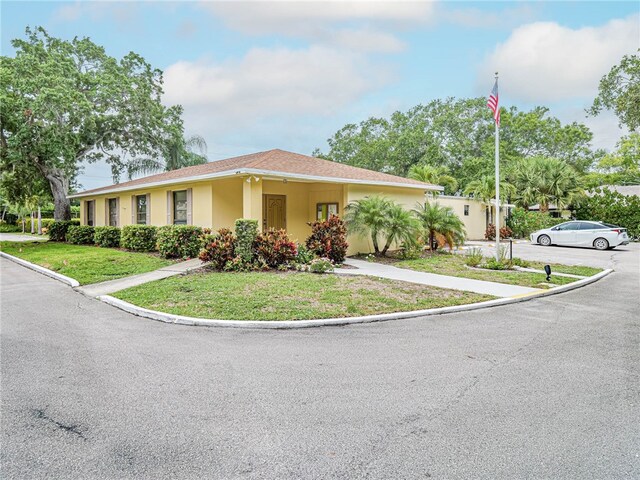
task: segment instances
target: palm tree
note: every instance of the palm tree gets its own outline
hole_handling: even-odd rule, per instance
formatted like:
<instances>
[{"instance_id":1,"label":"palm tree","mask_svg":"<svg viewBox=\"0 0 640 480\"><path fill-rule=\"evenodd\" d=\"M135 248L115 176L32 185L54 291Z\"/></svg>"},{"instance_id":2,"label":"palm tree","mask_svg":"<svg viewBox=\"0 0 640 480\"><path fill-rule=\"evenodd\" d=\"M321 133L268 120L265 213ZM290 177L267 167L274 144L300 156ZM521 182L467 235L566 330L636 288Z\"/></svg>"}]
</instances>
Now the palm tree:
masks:
<instances>
[{"instance_id":1,"label":"palm tree","mask_svg":"<svg viewBox=\"0 0 640 480\"><path fill-rule=\"evenodd\" d=\"M128 165L127 171L129 179L138 174L148 174L163 171L169 171L191 166L207 163L207 144L203 137L196 135L190 136L192 137L175 139L167 143L164 149L162 158L160 159L147 157L138 159Z\"/></svg>"},{"instance_id":2,"label":"palm tree","mask_svg":"<svg viewBox=\"0 0 640 480\"><path fill-rule=\"evenodd\" d=\"M410 211L406 210L400 205L396 203L391 203L387 206L386 217L386 221L383 227L383 234L387 236L385 245L380 254L384 257L393 242L409 245L415 244L416 240L416 231L418 226L416 221Z\"/></svg>"},{"instance_id":3,"label":"palm tree","mask_svg":"<svg viewBox=\"0 0 640 480\"><path fill-rule=\"evenodd\" d=\"M493 213L491 209L492 204L492 200L495 196L495 177L484 175L476 180L471 181L465 189L464 193L473 197L486 205L487 217L488 223L493 224ZM501 203L504 203L504 199L513 196L517 190L515 188L511 183L500 181L501 199Z\"/></svg>"},{"instance_id":4,"label":"palm tree","mask_svg":"<svg viewBox=\"0 0 640 480\"><path fill-rule=\"evenodd\" d=\"M454 194L458 189L458 182L454 177L450 175L450 171L448 167L444 166L435 166L427 164L417 164L411 166L408 174L409 178L427 183L445 186L445 194Z\"/></svg>"},{"instance_id":5,"label":"palm tree","mask_svg":"<svg viewBox=\"0 0 640 480\"><path fill-rule=\"evenodd\" d=\"M537 157L531 157L521 161L514 170L514 181L517 193L515 197L516 201L525 208L535 203L539 203L541 212L547 212L551 203L556 204L557 208L562 209L583 195L584 191L581 186L578 174L573 167L561 160L553 158Z\"/></svg>"},{"instance_id":6,"label":"palm tree","mask_svg":"<svg viewBox=\"0 0 640 480\"><path fill-rule=\"evenodd\" d=\"M417 219L423 231L425 237L428 238L429 244L432 251L438 246L435 240L438 235L442 236L446 244L451 248L455 245L463 244L466 234L463 222L455 213L451 207L442 206L437 202L432 203L426 202L423 204L417 203L413 212Z\"/></svg>"},{"instance_id":7,"label":"palm tree","mask_svg":"<svg viewBox=\"0 0 640 480\"><path fill-rule=\"evenodd\" d=\"M373 245L375 254L379 256L380 252L378 240L387 224L387 215L391 203L388 199L378 196L368 196L361 199L349 203L345 209L345 223L350 233L354 233L362 236L370 235Z\"/></svg>"}]
</instances>

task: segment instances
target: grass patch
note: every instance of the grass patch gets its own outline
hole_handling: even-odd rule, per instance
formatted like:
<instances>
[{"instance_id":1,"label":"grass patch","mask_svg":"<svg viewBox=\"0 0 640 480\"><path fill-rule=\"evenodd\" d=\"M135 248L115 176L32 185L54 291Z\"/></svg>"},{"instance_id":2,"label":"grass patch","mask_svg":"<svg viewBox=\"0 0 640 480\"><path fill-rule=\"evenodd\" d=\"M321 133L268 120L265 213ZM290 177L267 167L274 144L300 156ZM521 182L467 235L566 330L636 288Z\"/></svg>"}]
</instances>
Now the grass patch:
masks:
<instances>
[{"instance_id":1,"label":"grass patch","mask_svg":"<svg viewBox=\"0 0 640 480\"><path fill-rule=\"evenodd\" d=\"M579 265L567 265L555 264L551 263L550 266L552 270L552 275L553 277L553 272L570 274L588 277L594 275L603 271L603 268L598 268ZM546 263L529 261L529 268L543 270Z\"/></svg>"},{"instance_id":2,"label":"grass patch","mask_svg":"<svg viewBox=\"0 0 640 480\"><path fill-rule=\"evenodd\" d=\"M397 262L394 266L425 272L473 279L536 288L550 288L543 284L563 285L575 281L575 279L551 275L551 281L547 283L545 274L527 272L504 270L472 269L464 265L464 255L440 253L418 259ZM552 267L553 271L560 272L560 270Z\"/></svg>"},{"instance_id":3,"label":"grass patch","mask_svg":"<svg viewBox=\"0 0 640 480\"><path fill-rule=\"evenodd\" d=\"M265 272L241 273L211 273L205 272L170 278L130 288L113 294L117 298L145 308L181 315L204 318L235 320L296 320L347 317L434 308L479 302L496 298L491 296L368 277L349 277L290 272L281 273Z\"/></svg>"},{"instance_id":4,"label":"grass patch","mask_svg":"<svg viewBox=\"0 0 640 480\"><path fill-rule=\"evenodd\" d=\"M170 265L175 262L163 259L153 254L134 253L116 249L52 242L0 242L0 249L4 252L73 278L83 285L105 281L151 271Z\"/></svg>"}]
</instances>

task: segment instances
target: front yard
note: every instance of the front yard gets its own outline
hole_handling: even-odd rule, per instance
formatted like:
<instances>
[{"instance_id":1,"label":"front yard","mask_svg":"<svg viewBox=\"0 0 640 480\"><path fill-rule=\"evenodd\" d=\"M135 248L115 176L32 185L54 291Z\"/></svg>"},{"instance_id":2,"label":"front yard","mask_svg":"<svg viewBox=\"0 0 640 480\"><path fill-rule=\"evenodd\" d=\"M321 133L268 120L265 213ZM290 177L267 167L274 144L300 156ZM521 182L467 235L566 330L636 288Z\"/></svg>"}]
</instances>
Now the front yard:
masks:
<instances>
[{"instance_id":1,"label":"front yard","mask_svg":"<svg viewBox=\"0 0 640 480\"><path fill-rule=\"evenodd\" d=\"M0 250L6 253L20 258L75 279L83 285L106 281L151 271L170 265L175 262L163 259L156 255L143 253L135 253L117 249L52 242L0 242Z\"/></svg>"},{"instance_id":2,"label":"front yard","mask_svg":"<svg viewBox=\"0 0 640 480\"><path fill-rule=\"evenodd\" d=\"M428 286L368 277L347 277L306 273L285 272L219 273L196 273L162 280L134 287L115 293L115 297L142 307L174 314L205 318L233 320L294 320L348 317L425 309L473 303L493 299L493 296L435 288Z\"/></svg>"}]
</instances>

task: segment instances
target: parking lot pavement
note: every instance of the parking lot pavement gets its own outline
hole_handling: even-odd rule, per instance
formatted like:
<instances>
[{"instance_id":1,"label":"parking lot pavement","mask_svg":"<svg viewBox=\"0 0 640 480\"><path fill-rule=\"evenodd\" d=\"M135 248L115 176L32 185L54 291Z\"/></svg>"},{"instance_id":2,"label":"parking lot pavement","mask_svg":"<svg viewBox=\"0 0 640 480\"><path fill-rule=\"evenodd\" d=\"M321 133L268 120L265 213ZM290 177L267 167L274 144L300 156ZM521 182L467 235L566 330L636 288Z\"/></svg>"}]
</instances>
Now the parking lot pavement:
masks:
<instances>
[{"instance_id":1,"label":"parking lot pavement","mask_svg":"<svg viewBox=\"0 0 640 480\"><path fill-rule=\"evenodd\" d=\"M546 247L528 242L520 243L513 243L513 256L529 260L547 263L556 263L570 265L582 265L603 268L615 268L618 263L622 261L628 264L632 258L640 258L640 243L635 242L625 246L619 246L612 250L599 251L595 249L577 247L551 246ZM484 255L489 256L495 256L495 247L487 242L477 242L472 246L482 248ZM508 249L509 243L505 242L500 244Z\"/></svg>"},{"instance_id":2,"label":"parking lot pavement","mask_svg":"<svg viewBox=\"0 0 640 480\"><path fill-rule=\"evenodd\" d=\"M1 337L0 458L3 479L158 479L162 478L263 479L523 479L640 478L640 312L638 245L626 249L603 252L569 249L577 263L614 263L616 271L598 282L571 292L502 307L416 319L344 327L278 331L215 329L171 325L135 317L78 293L60 283L0 258ZM567 249L525 247L535 256L539 248L550 261L567 261Z\"/></svg>"}]
</instances>

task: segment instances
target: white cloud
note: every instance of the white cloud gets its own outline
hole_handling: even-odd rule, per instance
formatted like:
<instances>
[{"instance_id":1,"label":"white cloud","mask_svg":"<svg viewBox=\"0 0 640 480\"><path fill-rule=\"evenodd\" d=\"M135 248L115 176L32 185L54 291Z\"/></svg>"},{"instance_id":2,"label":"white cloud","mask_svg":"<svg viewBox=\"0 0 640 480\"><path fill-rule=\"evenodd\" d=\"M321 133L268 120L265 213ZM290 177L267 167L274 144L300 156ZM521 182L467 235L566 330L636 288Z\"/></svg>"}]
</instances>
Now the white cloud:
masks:
<instances>
[{"instance_id":1,"label":"white cloud","mask_svg":"<svg viewBox=\"0 0 640 480\"><path fill-rule=\"evenodd\" d=\"M471 28L487 28L491 29L502 28L511 28L522 23L531 21L537 14L537 6L525 5L517 5L519 6L505 8L498 12L487 11L479 8L439 8L437 12L437 18L461 26Z\"/></svg>"},{"instance_id":2,"label":"white cloud","mask_svg":"<svg viewBox=\"0 0 640 480\"><path fill-rule=\"evenodd\" d=\"M596 94L599 81L624 55L635 52L639 48L640 28L640 16L635 14L625 19L616 19L598 27L587 27L576 29L567 28L553 22L538 22L522 26L514 30L506 42L499 44L483 63L477 82L485 90L490 87L494 71L500 71L501 93L512 99L533 102L550 102L561 99L589 97L593 98Z\"/></svg>"},{"instance_id":3,"label":"white cloud","mask_svg":"<svg viewBox=\"0 0 640 480\"><path fill-rule=\"evenodd\" d=\"M295 50L284 48L254 48L239 60L220 62L205 59L195 62L178 62L165 69L165 103L184 105L187 128L203 134L222 134L238 127L249 128L265 119L287 118L298 119L308 115L328 116L336 113L372 90L387 83L390 79L384 68L374 68L363 56L323 46L312 46L308 48Z\"/></svg>"}]
</instances>

